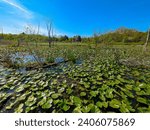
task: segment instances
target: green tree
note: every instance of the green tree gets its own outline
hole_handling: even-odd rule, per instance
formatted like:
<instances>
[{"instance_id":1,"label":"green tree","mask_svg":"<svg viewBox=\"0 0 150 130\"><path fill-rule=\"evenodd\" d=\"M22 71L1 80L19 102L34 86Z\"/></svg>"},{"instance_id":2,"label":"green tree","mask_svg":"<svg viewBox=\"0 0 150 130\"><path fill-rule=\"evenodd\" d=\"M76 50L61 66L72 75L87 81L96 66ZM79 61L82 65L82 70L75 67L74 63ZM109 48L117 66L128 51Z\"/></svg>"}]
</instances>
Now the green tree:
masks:
<instances>
[{"instance_id":1,"label":"green tree","mask_svg":"<svg viewBox=\"0 0 150 130\"><path fill-rule=\"evenodd\" d=\"M81 36L79 35L75 36L73 38L74 43L75 42L81 42L82 40Z\"/></svg>"}]
</instances>

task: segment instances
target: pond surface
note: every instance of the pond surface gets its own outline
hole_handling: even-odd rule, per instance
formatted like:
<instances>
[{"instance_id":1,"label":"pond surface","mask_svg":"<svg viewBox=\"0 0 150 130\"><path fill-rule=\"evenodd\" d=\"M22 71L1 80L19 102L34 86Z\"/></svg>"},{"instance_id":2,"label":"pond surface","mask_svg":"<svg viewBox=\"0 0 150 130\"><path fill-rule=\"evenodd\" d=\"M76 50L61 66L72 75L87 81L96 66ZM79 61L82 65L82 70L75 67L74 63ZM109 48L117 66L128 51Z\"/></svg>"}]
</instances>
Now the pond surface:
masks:
<instances>
[{"instance_id":1,"label":"pond surface","mask_svg":"<svg viewBox=\"0 0 150 130\"><path fill-rule=\"evenodd\" d=\"M35 62L39 61L37 62L45 62L45 59L43 58L41 58L33 54L24 53L18 52L14 54L12 54L12 61L20 64L25 64Z\"/></svg>"},{"instance_id":2,"label":"pond surface","mask_svg":"<svg viewBox=\"0 0 150 130\"><path fill-rule=\"evenodd\" d=\"M37 62L37 61L43 63L47 61L43 58L36 56L36 54L31 54L18 52L14 54L12 54L12 60L14 63L25 64ZM54 59L54 63L60 63L65 62L65 59L62 57L57 57ZM80 65L78 64L82 64L83 61L81 59L77 59L75 62L75 64Z\"/></svg>"},{"instance_id":3,"label":"pond surface","mask_svg":"<svg viewBox=\"0 0 150 130\"><path fill-rule=\"evenodd\" d=\"M82 60L78 59L74 62L76 63L70 62L65 62L65 59L62 57L56 57L53 62L59 64L56 66L51 66L48 68L36 70L32 70L27 71L25 65L29 63L29 64L32 63L37 62L37 60L43 63L45 62L45 60L44 58L40 58L37 56L25 53L17 53L12 55L12 61L15 63L23 65L23 66L16 69L9 68L3 67L4 66L0 65L0 97L4 94L11 95L15 95L18 93L15 91L16 89L22 86L26 86L29 82L34 83L36 78L37 79L41 82L45 83L44 79L42 80L43 77L47 77L47 76L51 78L52 77L54 77L55 80L55 77L62 74L62 75L66 72L63 70L71 68L70 67L70 65L77 66L82 64L83 62ZM5 105L7 105L11 102L6 100ZM1 111L6 111L6 109L1 109ZM61 81L63 79L62 77ZM35 82L34 86L36 84ZM52 82L51 79L50 81ZM1 105L0 107L2 107Z\"/></svg>"},{"instance_id":4,"label":"pond surface","mask_svg":"<svg viewBox=\"0 0 150 130\"><path fill-rule=\"evenodd\" d=\"M12 60L14 64L17 63L17 64L21 64L22 67L16 68L18 69L13 69L5 68L2 66L0 66L0 85L1 85L5 84L6 80L5 77L6 77L12 74L12 73L16 73L27 74L28 70L27 72L25 65L28 64L32 63L36 63L37 61L42 63L46 62L44 58L41 58L35 55L30 54L21 52L16 52L18 53L12 54ZM70 62L65 62L65 59L62 57L57 57L53 60L55 61L53 62L58 64L58 66L52 66L48 68L42 69L43 72L50 72L52 71L54 73L58 73L63 72L64 67L65 68L68 68L68 65L70 65ZM78 59L72 64L77 65L82 65L83 61L84 60ZM32 71L31 69L30 71Z\"/></svg>"}]
</instances>

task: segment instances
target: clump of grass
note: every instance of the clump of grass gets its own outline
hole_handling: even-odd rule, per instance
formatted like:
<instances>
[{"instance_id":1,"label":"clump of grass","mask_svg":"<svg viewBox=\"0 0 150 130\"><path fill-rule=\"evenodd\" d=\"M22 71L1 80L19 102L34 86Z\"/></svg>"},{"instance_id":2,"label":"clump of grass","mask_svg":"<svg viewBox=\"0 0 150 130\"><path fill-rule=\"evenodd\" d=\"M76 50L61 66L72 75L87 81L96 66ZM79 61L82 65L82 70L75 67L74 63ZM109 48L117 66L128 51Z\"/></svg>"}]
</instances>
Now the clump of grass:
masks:
<instances>
[{"instance_id":1,"label":"clump of grass","mask_svg":"<svg viewBox=\"0 0 150 130\"><path fill-rule=\"evenodd\" d=\"M4 49L2 50L0 50L0 63L1 65L6 67L10 67L14 66L14 64L11 59L11 54L12 54L10 50L2 48Z\"/></svg>"},{"instance_id":2,"label":"clump of grass","mask_svg":"<svg viewBox=\"0 0 150 130\"><path fill-rule=\"evenodd\" d=\"M47 57L46 60L46 62L50 63L54 63L54 58L52 57Z\"/></svg>"},{"instance_id":3,"label":"clump of grass","mask_svg":"<svg viewBox=\"0 0 150 130\"><path fill-rule=\"evenodd\" d=\"M74 52L68 51L67 56L67 58L68 60L73 62L74 64L76 62L77 58L76 59L76 54Z\"/></svg>"}]
</instances>

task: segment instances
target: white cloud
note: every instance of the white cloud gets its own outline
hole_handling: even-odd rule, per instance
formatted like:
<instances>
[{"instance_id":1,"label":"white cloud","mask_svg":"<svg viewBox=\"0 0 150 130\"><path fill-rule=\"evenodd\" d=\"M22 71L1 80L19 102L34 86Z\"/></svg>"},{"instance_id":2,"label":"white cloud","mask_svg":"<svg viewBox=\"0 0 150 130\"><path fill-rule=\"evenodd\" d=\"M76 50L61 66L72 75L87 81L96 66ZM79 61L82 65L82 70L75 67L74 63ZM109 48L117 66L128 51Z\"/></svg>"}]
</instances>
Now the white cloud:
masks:
<instances>
[{"instance_id":1,"label":"white cloud","mask_svg":"<svg viewBox=\"0 0 150 130\"><path fill-rule=\"evenodd\" d=\"M32 18L33 17L32 12L27 9L21 4L20 5L19 1L15 0L0 0L3 2L15 8L20 12L21 12L22 16L24 14L24 16L27 16L27 18ZM22 14L22 13L23 13L23 14Z\"/></svg>"},{"instance_id":2,"label":"white cloud","mask_svg":"<svg viewBox=\"0 0 150 130\"><path fill-rule=\"evenodd\" d=\"M46 23L44 22L46 21L44 16L35 12L33 12L26 7L20 2L22 0L0 0L0 3L6 4L5 5L4 7L3 5L1 10L4 11L1 13L0 11L0 16L1 18L0 23L0 27L3 27L4 33L20 33L25 31L25 27L28 27L26 26L31 25L33 29L33 30L37 30L38 25L40 22L40 31L39 33L43 35L47 35ZM62 31L54 27L54 35L62 35L67 34ZM1 8L1 5L0 7Z\"/></svg>"}]
</instances>

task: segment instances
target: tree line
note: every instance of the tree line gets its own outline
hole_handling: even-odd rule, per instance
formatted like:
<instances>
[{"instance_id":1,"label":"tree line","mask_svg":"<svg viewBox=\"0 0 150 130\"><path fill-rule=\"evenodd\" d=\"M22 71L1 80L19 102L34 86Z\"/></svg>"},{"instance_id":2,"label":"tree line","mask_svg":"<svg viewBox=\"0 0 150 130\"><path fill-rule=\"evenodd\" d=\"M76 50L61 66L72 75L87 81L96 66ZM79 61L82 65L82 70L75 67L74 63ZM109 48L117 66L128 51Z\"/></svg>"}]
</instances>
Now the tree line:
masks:
<instances>
[{"instance_id":1,"label":"tree line","mask_svg":"<svg viewBox=\"0 0 150 130\"><path fill-rule=\"evenodd\" d=\"M75 35L77 36L70 37L66 35L62 36L51 36L51 41L56 42L64 42L68 43L75 42L92 43L97 43L95 44L103 43L107 43L111 44L116 43L145 43L147 35L147 32L141 32L134 29L122 28L118 28L120 29L103 34L99 33L94 33L94 35L90 37L82 37L79 35ZM0 42L5 41L8 43L13 41L19 44L25 42L40 42L42 43L49 42L49 37L47 36L42 35L38 34L26 34L24 31L23 33L17 34L0 34Z\"/></svg>"}]
</instances>

